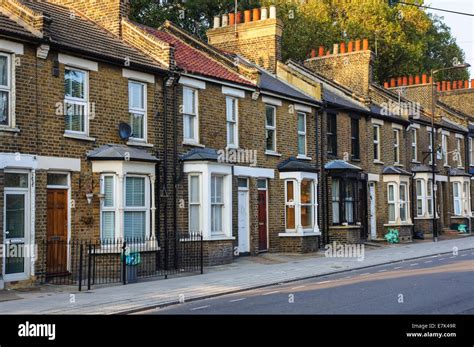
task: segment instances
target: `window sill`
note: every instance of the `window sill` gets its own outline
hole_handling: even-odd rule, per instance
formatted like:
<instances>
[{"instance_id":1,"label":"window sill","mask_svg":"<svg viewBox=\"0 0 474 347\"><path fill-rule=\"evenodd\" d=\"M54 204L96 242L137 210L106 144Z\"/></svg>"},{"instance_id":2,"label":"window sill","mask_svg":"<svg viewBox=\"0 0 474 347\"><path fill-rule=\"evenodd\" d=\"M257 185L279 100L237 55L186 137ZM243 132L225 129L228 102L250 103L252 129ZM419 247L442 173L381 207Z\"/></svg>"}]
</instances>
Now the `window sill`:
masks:
<instances>
[{"instance_id":1,"label":"window sill","mask_svg":"<svg viewBox=\"0 0 474 347\"><path fill-rule=\"evenodd\" d=\"M432 215L431 217L419 216L421 217L414 217L414 220L431 220L433 219ZM439 219L439 216L437 216L436 219Z\"/></svg>"},{"instance_id":2,"label":"window sill","mask_svg":"<svg viewBox=\"0 0 474 347\"><path fill-rule=\"evenodd\" d=\"M400 227L404 227L413 226L413 223L409 222L403 222L401 223L391 223L383 224L384 227L395 227L399 226Z\"/></svg>"},{"instance_id":3,"label":"window sill","mask_svg":"<svg viewBox=\"0 0 474 347\"><path fill-rule=\"evenodd\" d=\"M467 218L471 218L471 216L469 215L453 215L449 217L452 219Z\"/></svg>"},{"instance_id":4,"label":"window sill","mask_svg":"<svg viewBox=\"0 0 474 347\"><path fill-rule=\"evenodd\" d=\"M412 160L411 162L415 164L421 164L421 162L417 160Z\"/></svg>"},{"instance_id":5,"label":"window sill","mask_svg":"<svg viewBox=\"0 0 474 347\"><path fill-rule=\"evenodd\" d=\"M197 142L189 141L184 141L183 140L182 145L198 147L206 148L204 147L206 146Z\"/></svg>"},{"instance_id":6,"label":"window sill","mask_svg":"<svg viewBox=\"0 0 474 347\"><path fill-rule=\"evenodd\" d=\"M329 229L347 229L359 229L363 226L359 225L349 224L351 225L335 225L329 226Z\"/></svg>"},{"instance_id":7,"label":"window sill","mask_svg":"<svg viewBox=\"0 0 474 347\"><path fill-rule=\"evenodd\" d=\"M279 237L308 237L315 236L319 236L322 234L318 231L316 232L305 232L301 233L293 232L283 232L278 234Z\"/></svg>"},{"instance_id":8,"label":"window sill","mask_svg":"<svg viewBox=\"0 0 474 347\"><path fill-rule=\"evenodd\" d=\"M203 238L203 241L218 241L235 240L236 238L232 236L221 235L223 236L213 236L205 238Z\"/></svg>"},{"instance_id":9,"label":"window sill","mask_svg":"<svg viewBox=\"0 0 474 347\"><path fill-rule=\"evenodd\" d=\"M16 133L20 133L20 129L18 128L13 128L4 126L0 126L0 132L5 132Z\"/></svg>"},{"instance_id":10,"label":"window sill","mask_svg":"<svg viewBox=\"0 0 474 347\"><path fill-rule=\"evenodd\" d=\"M273 156L277 157L281 157L282 155L282 154L272 151L270 151L266 150L265 153L265 155Z\"/></svg>"},{"instance_id":11,"label":"window sill","mask_svg":"<svg viewBox=\"0 0 474 347\"><path fill-rule=\"evenodd\" d=\"M66 133L64 133L63 137L67 138L79 140L94 142L96 141L96 139L88 136L84 134Z\"/></svg>"},{"instance_id":12,"label":"window sill","mask_svg":"<svg viewBox=\"0 0 474 347\"><path fill-rule=\"evenodd\" d=\"M151 148L155 146L154 145L149 143L135 140L130 140L132 141L128 141L126 144L130 146L143 147L147 147Z\"/></svg>"},{"instance_id":13,"label":"window sill","mask_svg":"<svg viewBox=\"0 0 474 347\"><path fill-rule=\"evenodd\" d=\"M310 157L308 157L304 155L299 155L295 158L302 160L306 160L310 161L313 159Z\"/></svg>"},{"instance_id":14,"label":"window sill","mask_svg":"<svg viewBox=\"0 0 474 347\"><path fill-rule=\"evenodd\" d=\"M397 167L402 167L403 169L404 165L399 163L394 163L394 166Z\"/></svg>"},{"instance_id":15,"label":"window sill","mask_svg":"<svg viewBox=\"0 0 474 347\"><path fill-rule=\"evenodd\" d=\"M384 165L384 162L378 160L374 160L373 163L379 165Z\"/></svg>"}]
</instances>

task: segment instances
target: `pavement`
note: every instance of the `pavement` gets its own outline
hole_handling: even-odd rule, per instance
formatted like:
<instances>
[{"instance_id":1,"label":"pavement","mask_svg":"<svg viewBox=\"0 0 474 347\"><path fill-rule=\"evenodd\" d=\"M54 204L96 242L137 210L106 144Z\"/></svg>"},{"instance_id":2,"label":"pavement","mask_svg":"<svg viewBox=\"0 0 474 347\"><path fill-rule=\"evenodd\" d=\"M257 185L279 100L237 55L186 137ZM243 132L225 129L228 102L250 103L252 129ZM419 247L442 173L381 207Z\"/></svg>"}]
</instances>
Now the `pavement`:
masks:
<instances>
[{"instance_id":1,"label":"pavement","mask_svg":"<svg viewBox=\"0 0 474 347\"><path fill-rule=\"evenodd\" d=\"M367 247L363 260L357 258L325 257L323 253L299 256L291 255L268 255L255 257L243 257L228 265L206 268L203 275L188 276L101 288L95 288L89 291L78 292L73 288L69 291L55 288L43 288L39 291L14 291L16 300L8 301L0 301L0 314L126 314L169 305L244 291L284 283L355 270L367 269L384 264L389 264L441 254L454 254L460 251L474 249L474 237L466 236L436 243L426 242L392 245L385 247Z\"/></svg>"},{"instance_id":2,"label":"pavement","mask_svg":"<svg viewBox=\"0 0 474 347\"><path fill-rule=\"evenodd\" d=\"M374 267L282 284L170 306L150 310L136 314L157 315L201 315L218 314L222 315L257 314L372 314L434 314L438 315L461 314L472 314L474 310L474 275L474 250L466 250L454 255L448 254L431 256L393 264L386 264Z\"/></svg>"}]
</instances>

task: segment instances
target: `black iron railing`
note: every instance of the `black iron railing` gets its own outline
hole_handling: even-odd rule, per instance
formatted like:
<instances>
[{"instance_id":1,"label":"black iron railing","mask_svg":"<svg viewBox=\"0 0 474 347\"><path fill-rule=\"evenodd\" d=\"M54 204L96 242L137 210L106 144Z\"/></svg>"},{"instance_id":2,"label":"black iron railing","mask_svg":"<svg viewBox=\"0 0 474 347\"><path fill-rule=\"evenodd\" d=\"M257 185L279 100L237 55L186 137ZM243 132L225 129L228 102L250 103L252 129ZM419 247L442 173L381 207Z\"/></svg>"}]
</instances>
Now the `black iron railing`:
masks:
<instances>
[{"instance_id":1,"label":"black iron railing","mask_svg":"<svg viewBox=\"0 0 474 347\"><path fill-rule=\"evenodd\" d=\"M92 286L119 283L132 283L146 278L161 277L166 278L171 275L194 273L203 273L203 246L201 233L179 233L172 238L159 241L155 238L114 239L98 240L72 240L68 241L54 240L48 240L43 242L42 252L40 252L37 265L41 270L37 272L41 283L46 283L64 285L77 285L80 291L85 288L89 290Z\"/></svg>"}]
</instances>

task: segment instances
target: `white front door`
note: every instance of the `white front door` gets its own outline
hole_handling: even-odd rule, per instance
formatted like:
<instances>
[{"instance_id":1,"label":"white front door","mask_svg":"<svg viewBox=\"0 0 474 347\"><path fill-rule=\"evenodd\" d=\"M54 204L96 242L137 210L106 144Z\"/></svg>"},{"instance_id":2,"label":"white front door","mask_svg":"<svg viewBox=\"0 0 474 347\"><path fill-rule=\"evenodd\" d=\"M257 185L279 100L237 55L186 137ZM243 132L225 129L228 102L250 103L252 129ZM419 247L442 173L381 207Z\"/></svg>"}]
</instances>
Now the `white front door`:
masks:
<instances>
[{"instance_id":1,"label":"white front door","mask_svg":"<svg viewBox=\"0 0 474 347\"><path fill-rule=\"evenodd\" d=\"M370 205L370 218L371 238L372 240L376 238L377 236L376 232L377 228L376 227L376 201L375 188L375 184L373 183L369 183L369 187Z\"/></svg>"},{"instance_id":2,"label":"white front door","mask_svg":"<svg viewBox=\"0 0 474 347\"><path fill-rule=\"evenodd\" d=\"M239 185L238 192L238 249L239 253L246 253L250 252L250 246L249 223L249 200L248 183L247 179L238 178Z\"/></svg>"},{"instance_id":3,"label":"white front door","mask_svg":"<svg viewBox=\"0 0 474 347\"><path fill-rule=\"evenodd\" d=\"M29 262L32 260L27 256L28 244L30 226L29 203L29 177L28 173L5 173L4 210L4 239L3 268L4 280L8 281L23 280L29 278Z\"/></svg>"}]
</instances>

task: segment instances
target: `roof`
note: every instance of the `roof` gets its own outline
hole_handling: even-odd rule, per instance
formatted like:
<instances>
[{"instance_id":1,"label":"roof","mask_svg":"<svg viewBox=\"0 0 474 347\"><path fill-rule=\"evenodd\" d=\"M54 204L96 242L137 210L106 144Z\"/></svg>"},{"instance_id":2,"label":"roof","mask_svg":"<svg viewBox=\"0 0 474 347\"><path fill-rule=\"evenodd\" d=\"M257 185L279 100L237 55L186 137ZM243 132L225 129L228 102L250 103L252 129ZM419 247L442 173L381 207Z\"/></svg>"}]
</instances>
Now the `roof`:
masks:
<instances>
[{"instance_id":1,"label":"roof","mask_svg":"<svg viewBox=\"0 0 474 347\"><path fill-rule=\"evenodd\" d=\"M325 169L328 170L340 170L357 171L361 171L363 170L359 167L355 165L349 163L343 160L334 160L327 163L326 162Z\"/></svg>"},{"instance_id":2,"label":"roof","mask_svg":"<svg viewBox=\"0 0 474 347\"><path fill-rule=\"evenodd\" d=\"M280 172L318 172L317 168L312 165L306 161L299 160L294 157L291 157L279 163L277 167Z\"/></svg>"},{"instance_id":3,"label":"roof","mask_svg":"<svg viewBox=\"0 0 474 347\"><path fill-rule=\"evenodd\" d=\"M87 158L91 160L125 160L134 161L151 162L155 162L159 161L156 157L148 153L146 150L134 147L124 145L110 144L106 144L96 149L92 150L87 153Z\"/></svg>"},{"instance_id":4,"label":"roof","mask_svg":"<svg viewBox=\"0 0 474 347\"><path fill-rule=\"evenodd\" d=\"M93 55L98 55L105 58L121 60L125 61L128 58L131 64L137 64L146 66L150 68L166 69L167 68L140 51L126 44L120 39L90 20L82 17L78 14L72 20L70 15L71 11L69 8L58 5L40 1L36 2L29 2L24 2L25 6L49 16L52 20L49 32L52 43L74 51L80 50Z\"/></svg>"},{"instance_id":5,"label":"roof","mask_svg":"<svg viewBox=\"0 0 474 347\"><path fill-rule=\"evenodd\" d=\"M25 28L13 20L3 14L0 13L0 31L10 33L14 35L27 36L25 37L37 38L35 35Z\"/></svg>"},{"instance_id":6,"label":"roof","mask_svg":"<svg viewBox=\"0 0 474 347\"><path fill-rule=\"evenodd\" d=\"M423 164L418 164L420 165L413 166L411 170L411 171L416 173L417 172L432 172L432 166ZM438 172L437 168L436 171L434 172Z\"/></svg>"},{"instance_id":7,"label":"roof","mask_svg":"<svg viewBox=\"0 0 474 347\"><path fill-rule=\"evenodd\" d=\"M449 176L468 176L470 177L471 175L463 170L463 169L454 168L450 168L449 171Z\"/></svg>"},{"instance_id":8,"label":"roof","mask_svg":"<svg viewBox=\"0 0 474 347\"><path fill-rule=\"evenodd\" d=\"M216 150L211 148L194 148L182 156L181 155L181 160L184 161L217 161L219 157L219 156Z\"/></svg>"},{"instance_id":9,"label":"roof","mask_svg":"<svg viewBox=\"0 0 474 347\"><path fill-rule=\"evenodd\" d=\"M175 59L177 67L187 72L229 81L241 84L252 85L253 87L254 84L242 77L235 71L214 59L208 55L189 44L182 38L165 31L141 25L147 32L156 36L161 40L173 45L175 48Z\"/></svg>"},{"instance_id":10,"label":"roof","mask_svg":"<svg viewBox=\"0 0 474 347\"><path fill-rule=\"evenodd\" d=\"M411 176L411 174L409 172L398 167L392 166L388 166L383 169L383 173L381 174L388 175L400 175Z\"/></svg>"},{"instance_id":11,"label":"roof","mask_svg":"<svg viewBox=\"0 0 474 347\"><path fill-rule=\"evenodd\" d=\"M447 118L442 118L438 123L441 127L446 128L448 128L454 131L463 132L468 132L468 128L465 127L461 125L455 123L446 119Z\"/></svg>"}]
</instances>

